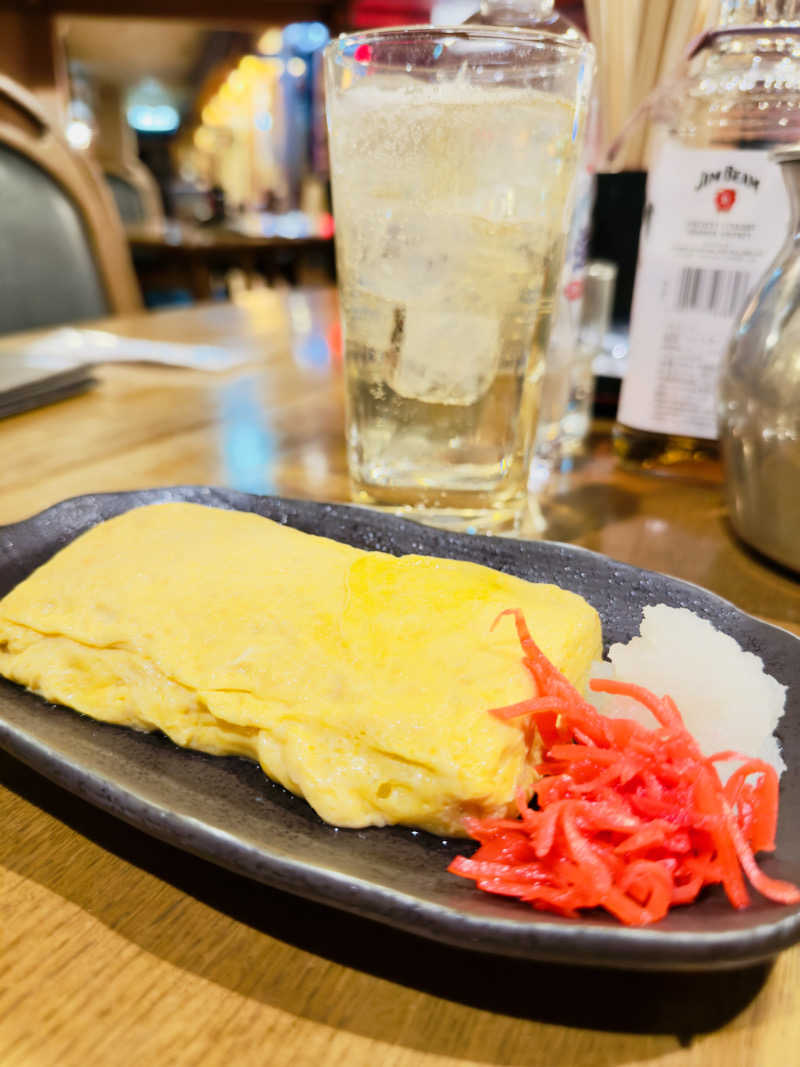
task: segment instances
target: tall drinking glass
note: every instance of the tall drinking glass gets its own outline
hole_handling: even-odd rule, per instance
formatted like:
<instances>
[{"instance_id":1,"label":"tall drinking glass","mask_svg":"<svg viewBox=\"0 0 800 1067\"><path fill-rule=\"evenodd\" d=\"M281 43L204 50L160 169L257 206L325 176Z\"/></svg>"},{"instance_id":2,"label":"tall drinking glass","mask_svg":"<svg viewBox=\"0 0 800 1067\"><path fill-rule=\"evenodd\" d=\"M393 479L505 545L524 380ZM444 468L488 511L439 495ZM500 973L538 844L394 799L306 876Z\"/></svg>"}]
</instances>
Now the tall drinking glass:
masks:
<instances>
[{"instance_id":1,"label":"tall drinking glass","mask_svg":"<svg viewBox=\"0 0 800 1067\"><path fill-rule=\"evenodd\" d=\"M533 32L475 26L454 28L412 27L341 36L326 49L326 84L339 284L345 348L348 456L354 499L450 528L492 531L515 528L525 506L527 471L556 286L560 273L593 63L592 46Z\"/></svg>"}]
</instances>

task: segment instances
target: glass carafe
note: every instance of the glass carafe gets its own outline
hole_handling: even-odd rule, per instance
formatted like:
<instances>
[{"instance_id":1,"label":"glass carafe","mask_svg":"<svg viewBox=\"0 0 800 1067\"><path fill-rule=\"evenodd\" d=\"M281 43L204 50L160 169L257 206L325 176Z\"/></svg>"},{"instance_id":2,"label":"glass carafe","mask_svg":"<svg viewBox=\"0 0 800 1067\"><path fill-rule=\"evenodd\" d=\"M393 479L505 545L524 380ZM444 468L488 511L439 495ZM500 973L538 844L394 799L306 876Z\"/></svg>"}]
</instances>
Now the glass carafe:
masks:
<instances>
[{"instance_id":1,"label":"glass carafe","mask_svg":"<svg viewBox=\"0 0 800 1067\"><path fill-rule=\"evenodd\" d=\"M800 571L800 144L775 151L773 156L781 165L793 210L789 238L753 296L734 335L720 377L719 404L719 429L725 470L728 507L732 525L741 538L772 559Z\"/></svg>"}]
</instances>

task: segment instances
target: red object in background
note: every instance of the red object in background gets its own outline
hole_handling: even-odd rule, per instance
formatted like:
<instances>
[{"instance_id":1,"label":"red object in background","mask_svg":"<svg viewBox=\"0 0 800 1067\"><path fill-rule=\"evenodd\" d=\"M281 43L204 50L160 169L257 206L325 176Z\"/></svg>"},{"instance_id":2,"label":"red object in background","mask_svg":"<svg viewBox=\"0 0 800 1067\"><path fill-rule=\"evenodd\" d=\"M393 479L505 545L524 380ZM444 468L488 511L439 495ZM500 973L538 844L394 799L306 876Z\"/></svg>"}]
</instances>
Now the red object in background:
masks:
<instances>
[{"instance_id":1,"label":"red object in background","mask_svg":"<svg viewBox=\"0 0 800 1067\"><path fill-rule=\"evenodd\" d=\"M329 350L331 363L333 367L341 367L343 363L343 340L340 320L334 320L330 325L326 334L326 338Z\"/></svg>"},{"instance_id":2,"label":"red object in background","mask_svg":"<svg viewBox=\"0 0 800 1067\"><path fill-rule=\"evenodd\" d=\"M368 29L395 26L429 24L433 0L373 0L354 0L349 9L346 24L353 29ZM586 33L586 19L582 0L556 0L555 7L563 15L578 26L582 31ZM475 10L479 9L479 0L475 0Z\"/></svg>"},{"instance_id":3,"label":"red object in background","mask_svg":"<svg viewBox=\"0 0 800 1067\"><path fill-rule=\"evenodd\" d=\"M719 212L728 212L733 206L736 199L736 191L730 188L726 188L718 191L715 197L715 201L716 207Z\"/></svg>"},{"instance_id":4,"label":"red object in background","mask_svg":"<svg viewBox=\"0 0 800 1067\"><path fill-rule=\"evenodd\" d=\"M334 218L331 214L326 212L320 215L318 223L318 236L325 238L330 238L334 236L335 230Z\"/></svg>"},{"instance_id":5,"label":"red object in background","mask_svg":"<svg viewBox=\"0 0 800 1067\"><path fill-rule=\"evenodd\" d=\"M555 7L561 15L575 24L584 34L588 34L587 22L584 7L582 0L556 0Z\"/></svg>"},{"instance_id":6,"label":"red object in background","mask_svg":"<svg viewBox=\"0 0 800 1067\"><path fill-rule=\"evenodd\" d=\"M396 26L424 24L430 21L431 3L423 0L394 0L355 0L350 7L347 22L353 29L367 29Z\"/></svg>"},{"instance_id":7,"label":"red object in background","mask_svg":"<svg viewBox=\"0 0 800 1067\"><path fill-rule=\"evenodd\" d=\"M583 281L576 279L567 284L564 289L564 294L568 300L572 301L580 299L583 293Z\"/></svg>"}]
</instances>

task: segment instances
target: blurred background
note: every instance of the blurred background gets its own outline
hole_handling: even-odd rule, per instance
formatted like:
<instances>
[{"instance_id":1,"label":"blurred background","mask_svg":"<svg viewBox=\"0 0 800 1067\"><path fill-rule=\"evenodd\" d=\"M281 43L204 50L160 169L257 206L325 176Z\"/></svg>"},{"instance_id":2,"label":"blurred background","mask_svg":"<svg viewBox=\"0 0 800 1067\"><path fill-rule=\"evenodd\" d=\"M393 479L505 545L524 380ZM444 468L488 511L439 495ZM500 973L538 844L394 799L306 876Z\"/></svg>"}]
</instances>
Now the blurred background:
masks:
<instances>
[{"instance_id":1,"label":"blurred background","mask_svg":"<svg viewBox=\"0 0 800 1067\"><path fill-rule=\"evenodd\" d=\"M321 53L331 36L350 29L428 22L450 24L462 22L478 9L478 0L282 0L230 0L224 5L200 0L160 3L138 0L35 0L0 6L0 74L31 93L52 127L101 177L124 228L144 304L154 307L232 296L237 288L277 284L318 284L334 280L333 234L321 71ZM12 109L0 99L0 121L30 121L18 99ZM582 2L556 4L569 18L586 28Z\"/></svg>"}]
</instances>

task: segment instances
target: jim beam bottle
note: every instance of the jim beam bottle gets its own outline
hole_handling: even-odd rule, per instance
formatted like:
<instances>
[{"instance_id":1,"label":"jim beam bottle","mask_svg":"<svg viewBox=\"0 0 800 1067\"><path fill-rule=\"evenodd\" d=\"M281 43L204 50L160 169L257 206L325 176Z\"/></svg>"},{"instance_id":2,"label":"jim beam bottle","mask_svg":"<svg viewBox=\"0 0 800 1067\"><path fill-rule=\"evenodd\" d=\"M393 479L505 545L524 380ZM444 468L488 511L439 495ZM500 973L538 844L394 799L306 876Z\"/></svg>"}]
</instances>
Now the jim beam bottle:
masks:
<instances>
[{"instance_id":1,"label":"jim beam bottle","mask_svg":"<svg viewBox=\"0 0 800 1067\"><path fill-rule=\"evenodd\" d=\"M684 81L657 96L652 109L655 147L651 157L631 320L629 363L623 384L614 436L616 452L625 464L668 474L717 476L717 382L724 353L749 294L782 245L789 221L789 204L778 166L769 156L775 144L800 141L800 0L723 0L720 28L710 31L697 43Z\"/></svg>"}]
</instances>

